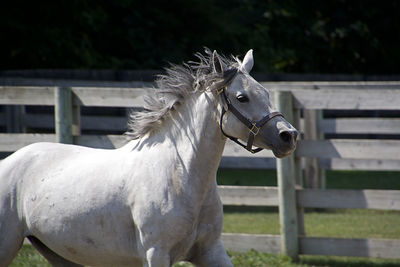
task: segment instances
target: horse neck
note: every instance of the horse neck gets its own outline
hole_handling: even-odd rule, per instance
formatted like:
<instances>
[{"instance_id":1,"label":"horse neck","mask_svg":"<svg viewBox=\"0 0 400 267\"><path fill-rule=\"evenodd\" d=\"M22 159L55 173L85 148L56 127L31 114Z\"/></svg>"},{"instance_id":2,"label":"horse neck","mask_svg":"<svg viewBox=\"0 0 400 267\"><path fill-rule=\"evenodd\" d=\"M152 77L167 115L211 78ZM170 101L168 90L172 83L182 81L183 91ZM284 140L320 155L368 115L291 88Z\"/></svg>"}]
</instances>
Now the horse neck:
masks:
<instances>
[{"instance_id":1,"label":"horse neck","mask_svg":"<svg viewBox=\"0 0 400 267\"><path fill-rule=\"evenodd\" d=\"M172 125L171 132L176 141L178 152L185 159L187 168L198 168L203 171L210 170L214 176L218 167L224 147L226 139L221 133L218 122L219 105L214 94L210 92L198 92L187 99L176 113L171 118Z\"/></svg>"},{"instance_id":2,"label":"horse neck","mask_svg":"<svg viewBox=\"0 0 400 267\"><path fill-rule=\"evenodd\" d=\"M215 186L215 175L221 159L226 139L222 134L218 124L220 109L217 96L211 92L197 92L188 97L175 111L172 111L171 116L167 118L159 134L165 138L162 144L168 147L167 151L170 153L169 158L175 160L181 173L180 178L182 183L186 183L188 188L192 188L191 192L195 192L201 195L209 191L210 186Z\"/></svg>"}]
</instances>

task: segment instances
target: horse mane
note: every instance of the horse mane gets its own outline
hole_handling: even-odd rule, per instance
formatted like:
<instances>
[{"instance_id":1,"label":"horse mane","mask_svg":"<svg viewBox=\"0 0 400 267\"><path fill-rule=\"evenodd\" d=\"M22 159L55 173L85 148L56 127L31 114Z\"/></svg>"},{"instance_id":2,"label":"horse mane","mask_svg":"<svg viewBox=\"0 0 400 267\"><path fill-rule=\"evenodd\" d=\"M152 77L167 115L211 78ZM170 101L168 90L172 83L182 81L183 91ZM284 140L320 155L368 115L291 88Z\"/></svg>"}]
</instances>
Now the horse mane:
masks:
<instances>
[{"instance_id":1,"label":"horse mane","mask_svg":"<svg viewBox=\"0 0 400 267\"><path fill-rule=\"evenodd\" d=\"M207 90L215 90L223 86L231 79L232 75L235 75L240 65L240 61L237 57L227 58L223 56L218 56L220 60L228 69L222 74L215 71L213 65L213 59L211 50L206 47L205 54L197 53L194 55L200 60L197 62L190 61L181 65L170 64L170 67L165 68L166 74L157 76L156 83L156 87L149 91L144 97L144 110L131 112L128 122L128 130L125 134L131 139L137 139L147 134L152 132L160 126L163 120L170 114L171 110L176 109L185 99L189 95L195 92Z\"/></svg>"}]
</instances>

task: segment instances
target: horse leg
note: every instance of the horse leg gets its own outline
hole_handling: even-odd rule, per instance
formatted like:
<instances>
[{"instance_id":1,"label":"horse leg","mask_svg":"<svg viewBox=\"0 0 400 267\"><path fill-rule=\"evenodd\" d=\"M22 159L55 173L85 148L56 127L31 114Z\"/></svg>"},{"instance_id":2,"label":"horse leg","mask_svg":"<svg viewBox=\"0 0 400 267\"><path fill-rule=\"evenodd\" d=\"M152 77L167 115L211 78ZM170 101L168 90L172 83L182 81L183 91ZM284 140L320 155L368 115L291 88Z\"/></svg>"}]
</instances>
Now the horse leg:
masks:
<instances>
[{"instance_id":1,"label":"horse leg","mask_svg":"<svg viewBox=\"0 0 400 267\"><path fill-rule=\"evenodd\" d=\"M154 247L151 248L146 251L146 257L147 263L143 266L148 267L161 267L170 266L171 264L169 255L162 250Z\"/></svg>"},{"instance_id":2,"label":"horse leg","mask_svg":"<svg viewBox=\"0 0 400 267\"><path fill-rule=\"evenodd\" d=\"M0 266L8 266L12 261L21 247L23 243L24 237L24 230L16 212L14 205L15 201L11 198L7 192L5 187L1 188L0 185L0 204Z\"/></svg>"},{"instance_id":3,"label":"horse leg","mask_svg":"<svg viewBox=\"0 0 400 267\"><path fill-rule=\"evenodd\" d=\"M28 238L31 243L39 252L52 266L57 267L82 267L84 266L69 261L60 256L51 250L37 238L33 236L28 236Z\"/></svg>"},{"instance_id":4,"label":"horse leg","mask_svg":"<svg viewBox=\"0 0 400 267\"><path fill-rule=\"evenodd\" d=\"M209 247L205 248L204 246L203 248L199 247L195 256L194 257L191 261L194 265L201 267L211 266L226 267L233 267L233 266L231 262L221 241L219 239L218 241Z\"/></svg>"},{"instance_id":5,"label":"horse leg","mask_svg":"<svg viewBox=\"0 0 400 267\"><path fill-rule=\"evenodd\" d=\"M4 216L0 216L0 266L8 266L12 261L17 254L23 243L24 238L22 229L18 225L18 223L14 223L14 220L8 218Z\"/></svg>"}]
</instances>

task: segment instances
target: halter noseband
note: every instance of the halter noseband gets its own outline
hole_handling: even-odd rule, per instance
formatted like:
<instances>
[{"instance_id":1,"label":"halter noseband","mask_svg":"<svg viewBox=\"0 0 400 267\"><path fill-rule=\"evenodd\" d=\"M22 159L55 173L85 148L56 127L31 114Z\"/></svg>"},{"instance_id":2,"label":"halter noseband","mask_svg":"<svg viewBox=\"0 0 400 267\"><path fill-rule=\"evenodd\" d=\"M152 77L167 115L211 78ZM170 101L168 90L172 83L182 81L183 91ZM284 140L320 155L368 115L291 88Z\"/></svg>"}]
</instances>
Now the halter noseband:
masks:
<instances>
[{"instance_id":1,"label":"halter noseband","mask_svg":"<svg viewBox=\"0 0 400 267\"><path fill-rule=\"evenodd\" d=\"M217 90L217 94L221 96L222 106L222 111L220 119L220 128L222 133L227 137L253 154L261 151L264 148L259 148L253 149L253 144L255 136L259 133L261 127L267 123L271 119L278 116L284 117L282 113L278 112L273 112L268 114L259 120L257 121L253 121L244 116L230 101L226 94L226 90L227 86L233 79L237 75L237 71L236 74L231 76L225 84L221 89ZM223 130L222 125L223 117L227 111L231 111L234 116L246 126L249 130L249 136L247 141L247 145L241 143L238 139L227 134Z\"/></svg>"}]
</instances>

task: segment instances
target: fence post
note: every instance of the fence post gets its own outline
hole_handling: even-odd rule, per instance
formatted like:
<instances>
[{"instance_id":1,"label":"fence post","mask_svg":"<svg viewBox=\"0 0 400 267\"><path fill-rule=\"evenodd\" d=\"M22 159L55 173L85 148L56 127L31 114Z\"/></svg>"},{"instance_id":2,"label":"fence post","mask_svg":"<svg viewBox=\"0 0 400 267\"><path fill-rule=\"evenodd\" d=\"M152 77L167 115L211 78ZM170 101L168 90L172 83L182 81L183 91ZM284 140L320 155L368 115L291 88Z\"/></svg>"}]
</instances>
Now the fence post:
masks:
<instances>
[{"instance_id":1,"label":"fence post","mask_svg":"<svg viewBox=\"0 0 400 267\"><path fill-rule=\"evenodd\" d=\"M72 127L72 95L70 87L55 87L55 124L56 142L69 144L73 144Z\"/></svg>"},{"instance_id":2,"label":"fence post","mask_svg":"<svg viewBox=\"0 0 400 267\"><path fill-rule=\"evenodd\" d=\"M297 259L299 250L298 237L297 206L296 201L296 167L293 153L289 156L282 159L277 159L278 197L279 195L279 213L281 232L281 250L283 254L289 256L294 259ZM290 122L293 123L294 119L294 115L292 99L292 94L289 92L277 91L275 96L277 109L284 114L285 118Z\"/></svg>"},{"instance_id":3,"label":"fence post","mask_svg":"<svg viewBox=\"0 0 400 267\"><path fill-rule=\"evenodd\" d=\"M305 158L305 188L325 188L325 172L319 167L318 158ZM309 140L318 140L323 139L323 133L320 132L318 128L318 122L323 119L322 110L304 110L304 139Z\"/></svg>"},{"instance_id":4,"label":"fence post","mask_svg":"<svg viewBox=\"0 0 400 267\"><path fill-rule=\"evenodd\" d=\"M302 158L295 155L294 159L295 167L295 173L296 189L303 189L303 179ZM300 236L304 236L306 235L305 231L304 218L304 208L299 206L297 206L297 213L298 235ZM294 109L293 116L293 121L292 125L299 131L299 135L297 140L301 140L301 131L302 133L301 124L301 113L300 109Z\"/></svg>"}]
</instances>

